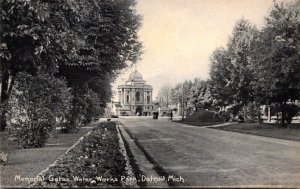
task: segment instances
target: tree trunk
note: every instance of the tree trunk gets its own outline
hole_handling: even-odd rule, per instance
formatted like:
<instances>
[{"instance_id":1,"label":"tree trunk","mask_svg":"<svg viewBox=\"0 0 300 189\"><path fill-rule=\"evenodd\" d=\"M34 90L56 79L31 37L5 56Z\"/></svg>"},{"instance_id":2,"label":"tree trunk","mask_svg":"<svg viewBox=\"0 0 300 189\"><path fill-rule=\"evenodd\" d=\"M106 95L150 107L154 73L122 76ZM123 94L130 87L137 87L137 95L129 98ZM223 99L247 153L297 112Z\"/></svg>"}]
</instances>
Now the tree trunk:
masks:
<instances>
[{"instance_id":1,"label":"tree trunk","mask_svg":"<svg viewBox=\"0 0 300 189\"><path fill-rule=\"evenodd\" d=\"M268 121L270 124L271 120L271 105L268 105Z\"/></svg>"},{"instance_id":2,"label":"tree trunk","mask_svg":"<svg viewBox=\"0 0 300 189\"><path fill-rule=\"evenodd\" d=\"M169 97L167 95L166 104L166 108L168 108L169 104Z\"/></svg>"},{"instance_id":3,"label":"tree trunk","mask_svg":"<svg viewBox=\"0 0 300 189\"><path fill-rule=\"evenodd\" d=\"M286 102L282 102L284 103L281 103L281 111L282 115L281 120L282 126L285 126L286 125L285 120L286 122Z\"/></svg>"},{"instance_id":4,"label":"tree trunk","mask_svg":"<svg viewBox=\"0 0 300 189\"><path fill-rule=\"evenodd\" d=\"M256 109L257 113L257 122L260 123L262 122L261 119L260 104L255 102Z\"/></svg>"},{"instance_id":5,"label":"tree trunk","mask_svg":"<svg viewBox=\"0 0 300 189\"><path fill-rule=\"evenodd\" d=\"M9 94L8 96L9 80L9 76L8 69L4 66L3 65L2 71L3 75L2 73L1 84L2 82L1 91L0 103L1 107L0 124L0 131L4 131L5 130L7 125L6 120L7 109L7 105Z\"/></svg>"},{"instance_id":6,"label":"tree trunk","mask_svg":"<svg viewBox=\"0 0 300 189\"><path fill-rule=\"evenodd\" d=\"M243 104L243 117L244 121L247 121L247 105L245 104Z\"/></svg>"},{"instance_id":7,"label":"tree trunk","mask_svg":"<svg viewBox=\"0 0 300 189\"><path fill-rule=\"evenodd\" d=\"M13 86L14 86L16 75L12 75L14 76L11 76L11 80L9 85L7 93L8 97L9 100L12 90Z\"/></svg>"}]
</instances>

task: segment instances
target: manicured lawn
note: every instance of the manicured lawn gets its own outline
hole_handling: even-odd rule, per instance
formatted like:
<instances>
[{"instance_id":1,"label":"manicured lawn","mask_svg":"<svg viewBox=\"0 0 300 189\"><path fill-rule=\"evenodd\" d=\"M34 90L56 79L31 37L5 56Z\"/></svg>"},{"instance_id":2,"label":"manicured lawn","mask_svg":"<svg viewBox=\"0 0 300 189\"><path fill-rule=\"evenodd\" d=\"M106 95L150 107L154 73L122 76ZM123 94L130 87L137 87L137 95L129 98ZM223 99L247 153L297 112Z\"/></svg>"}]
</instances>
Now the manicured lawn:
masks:
<instances>
[{"instance_id":1,"label":"manicured lawn","mask_svg":"<svg viewBox=\"0 0 300 189\"><path fill-rule=\"evenodd\" d=\"M71 134L65 134L59 133L54 137L49 140L44 148L26 149L16 149L9 155L8 164L4 166L0 166L1 187L27 187L30 183L26 182L15 181L15 176L19 175L23 177L35 177L38 173L44 169L50 164L51 164L60 156L80 138L90 131L90 130L97 125L95 124L88 125L90 126L80 128L79 132ZM4 147L3 144L1 144L2 148Z\"/></svg>"},{"instance_id":2,"label":"manicured lawn","mask_svg":"<svg viewBox=\"0 0 300 189\"><path fill-rule=\"evenodd\" d=\"M191 115L186 118L182 121L176 121L180 123L187 124L197 126L204 126L215 125L219 124L224 123L223 119L219 117L214 113L216 112L201 110L197 111L199 112L195 112Z\"/></svg>"},{"instance_id":3,"label":"manicured lawn","mask_svg":"<svg viewBox=\"0 0 300 189\"><path fill-rule=\"evenodd\" d=\"M203 126L207 126L221 124L225 122L208 122L194 121L188 121L182 120L184 121L176 121L176 122L190 125L197 126L201 126L199 127Z\"/></svg>"},{"instance_id":4,"label":"manicured lawn","mask_svg":"<svg viewBox=\"0 0 300 189\"><path fill-rule=\"evenodd\" d=\"M259 124L255 123L237 123L239 124L235 124L218 127L217 127L213 129L218 129L237 132L250 134L269 137L283 139L289 140L300 141L300 123L295 123L285 126L287 127L283 127L279 124L275 123L263 123Z\"/></svg>"}]
</instances>

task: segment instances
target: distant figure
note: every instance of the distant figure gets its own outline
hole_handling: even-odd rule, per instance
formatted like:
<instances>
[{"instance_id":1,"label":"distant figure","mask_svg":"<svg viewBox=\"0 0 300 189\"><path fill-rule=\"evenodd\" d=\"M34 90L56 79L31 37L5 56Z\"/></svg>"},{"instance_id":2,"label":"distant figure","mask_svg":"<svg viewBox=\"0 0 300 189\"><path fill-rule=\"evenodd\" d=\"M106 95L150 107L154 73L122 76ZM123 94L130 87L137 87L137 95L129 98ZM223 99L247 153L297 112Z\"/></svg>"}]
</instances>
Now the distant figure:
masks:
<instances>
[{"instance_id":1,"label":"distant figure","mask_svg":"<svg viewBox=\"0 0 300 189\"><path fill-rule=\"evenodd\" d=\"M156 119L156 113L157 112L153 111L153 119Z\"/></svg>"},{"instance_id":2,"label":"distant figure","mask_svg":"<svg viewBox=\"0 0 300 189\"><path fill-rule=\"evenodd\" d=\"M171 122L173 119L173 114L171 110L170 117Z\"/></svg>"},{"instance_id":3,"label":"distant figure","mask_svg":"<svg viewBox=\"0 0 300 189\"><path fill-rule=\"evenodd\" d=\"M159 112L158 111L154 111L153 114L153 119L158 119Z\"/></svg>"}]
</instances>

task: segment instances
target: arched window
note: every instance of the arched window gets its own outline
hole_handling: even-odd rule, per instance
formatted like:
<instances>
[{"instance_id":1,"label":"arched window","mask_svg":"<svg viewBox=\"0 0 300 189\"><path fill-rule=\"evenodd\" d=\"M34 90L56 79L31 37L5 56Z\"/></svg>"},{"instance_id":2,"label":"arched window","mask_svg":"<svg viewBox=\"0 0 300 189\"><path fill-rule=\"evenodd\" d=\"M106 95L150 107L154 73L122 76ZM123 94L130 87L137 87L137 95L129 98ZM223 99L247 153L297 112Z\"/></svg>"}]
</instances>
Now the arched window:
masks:
<instances>
[{"instance_id":1,"label":"arched window","mask_svg":"<svg viewBox=\"0 0 300 189\"><path fill-rule=\"evenodd\" d=\"M140 93L138 92L136 92L135 97L137 102L141 101L140 100Z\"/></svg>"}]
</instances>

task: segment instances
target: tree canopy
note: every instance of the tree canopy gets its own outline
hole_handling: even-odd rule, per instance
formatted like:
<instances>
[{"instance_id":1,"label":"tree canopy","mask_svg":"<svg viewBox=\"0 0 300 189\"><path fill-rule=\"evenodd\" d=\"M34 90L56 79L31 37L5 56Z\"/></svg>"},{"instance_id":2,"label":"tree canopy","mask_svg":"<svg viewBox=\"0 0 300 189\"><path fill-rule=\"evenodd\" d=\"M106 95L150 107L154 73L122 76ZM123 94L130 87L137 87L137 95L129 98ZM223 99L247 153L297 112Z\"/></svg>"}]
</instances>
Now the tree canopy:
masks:
<instances>
[{"instance_id":1,"label":"tree canopy","mask_svg":"<svg viewBox=\"0 0 300 189\"><path fill-rule=\"evenodd\" d=\"M212 96L218 101L220 106L238 105L244 107L250 103L258 105L275 103L281 105L282 121L284 125L287 102L292 102L300 98L300 71L299 66L300 26L299 1L290 4L284 3L275 3L269 14L266 18L265 26L259 31L245 19L239 20L234 27L232 35L226 48L222 48L216 49L211 58L211 64L210 75L212 90Z\"/></svg>"},{"instance_id":2,"label":"tree canopy","mask_svg":"<svg viewBox=\"0 0 300 189\"><path fill-rule=\"evenodd\" d=\"M139 42L137 33L141 22L141 17L136 13L135 6L135 0L105 0L101 1L93 0L84 0L80 1L70 0L62 1L56 0L52 1L42 0L33 1L17 0L1 0L1 40L0 51L1 65L0 69L1 83L1 107L5 107L9 99L10 93L14 85L14 80L19 73L26 73L34 75L41 73L46 73L62 80L66 80L67 86L71 88L71 92L74 97L72 105L71 114L78 117L76 107L87 103L79 103L85 101L103 107L111 97L111 84L115 79L119 71L134 63L138 60L141 53L142 44ZM4 130L6 126L6 108L1 108L1 130ZM101 112L99 109L99 116Z\"/></svg>"}]
</instances>

